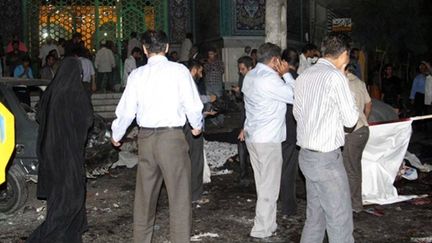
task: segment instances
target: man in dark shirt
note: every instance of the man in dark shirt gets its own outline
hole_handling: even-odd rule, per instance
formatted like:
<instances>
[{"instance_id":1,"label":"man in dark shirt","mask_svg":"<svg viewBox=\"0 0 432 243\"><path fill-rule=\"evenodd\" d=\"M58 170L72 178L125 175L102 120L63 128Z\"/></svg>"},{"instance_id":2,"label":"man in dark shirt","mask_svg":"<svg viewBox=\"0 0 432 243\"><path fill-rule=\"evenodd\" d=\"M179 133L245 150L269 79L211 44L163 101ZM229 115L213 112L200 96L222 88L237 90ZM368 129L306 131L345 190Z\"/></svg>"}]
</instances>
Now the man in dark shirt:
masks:
<instances>
[{"instance_id":1,"label":"man in dark shirt","mask_svg":"<svg viewBox=\"0 0 432 243\"><path fill-rule=\"evenodd\" d=\"M390 105L395 109L399 109L399 104L401 89L401 81L399 77L393 76L393 68L391 64L387 64L384 68L384 76L382 80L382 94L381 99L386 103Z\"/></svg>"}]
</instances>

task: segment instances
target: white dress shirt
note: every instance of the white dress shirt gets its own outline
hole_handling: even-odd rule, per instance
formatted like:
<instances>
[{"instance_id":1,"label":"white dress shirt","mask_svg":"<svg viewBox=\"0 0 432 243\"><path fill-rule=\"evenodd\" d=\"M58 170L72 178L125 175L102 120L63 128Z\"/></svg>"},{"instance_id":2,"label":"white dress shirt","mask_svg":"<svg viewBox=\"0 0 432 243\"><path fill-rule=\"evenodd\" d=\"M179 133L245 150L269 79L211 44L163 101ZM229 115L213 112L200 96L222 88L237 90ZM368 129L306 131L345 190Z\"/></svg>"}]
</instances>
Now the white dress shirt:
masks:
<instances>
[{"instance_id":1,"label":"white dress shirt","mask_svg":"<svg viewBox=\"0 0 432 243\"><path fill-rule=\"evenodd\" d=\"M131 55L125 60L124 65L124 69L122 81L122 85L123 87L126 86L128 77L131 72L135 69L136 69L136 62L135 58Z\"/></svg>"},{"instance_id":2,"label":"white dress shirt","mask_svg":"<svg viewBox=\"0 0 432 243\"><path fill-rule=\"evenodd\" d=\"M327 152L332 151L344 145L344 131L343 127L353 127L357 122L359 115L351 92L348 86L348 81L345 75L335 67L332 63L325 59L320 59L317 63L308 69L296 79L294 92L295 96L293 114L297 122L297 145L306 149L322 152Z\"/></svg>"},{"instance_id":3,"label":"white dress shirt","mask_svg":"<svg viewBox=\"0 0 432 243\"><path fill-rule=\"evenodd\" d=\"M79 58L80 62L81 60L82 68L82 72L83 70L82 77L83 75L82 80L84 82L91 82L92 80L92 76L95 75L95 69L94 71L93 63L88 58L80 57Z\"/></svg>"},{"instance_id":4,"label":"white dress shirt","mask_svg":"<svg viewBox=\"0 0 432 243\"><path fill-rule=\"evenodd\" d=\"M181 45L180 52L180 57L179 61L188 61L189 59L189 54L190 50L192 47L192 42L189 38L185 38L182 43Z\"/></svg>"},{"instance_id":5,"label":"white dress shirt","mask_svg":"<svg viewBox=\"0 0 432 243\"><path fill-rule=\"evenodd\" d=\"M112 72L112 70L115 66L115 61L113 53L111 50L105 47L103 47L96 53L95 62L95 68L96 68L98 72L103 73L108 72Z\"/></svg>"},{"instance_id":6,"label":"white dress shirt","mask_svg":"<svg viewBox=\"0 0 432 243\"><path fill-rule=\"evenodd\" d=\"M112 136L115 141L119 141L123 136L132 121L136 118L137 124L141 127L153 128L162 127L174 127L183 126L186 122L186 117L193 128L202 129L202 113L203 105L201 101L193 79L189 71L184 65L169 61L165 56L157 55L149 58L147 64L134 70L129 76L125 90L116 109L116 114L117 118L112 122Z\"/></svg>"},{"instance_id":7,"label":"white dress shirt","mask_svg":"<svg viewBox=\"0 0 432 243\"><path fill-rule=\"evenodd\" d=\"M305 70L311 66L313 65L309 62L309 61L305 56L303 53L299 56L299 68L298 66L297 72L299 75L305 71Z\"/></svg>"},{"instance_id":8,"label":"white dress shirt","mask_svg":"<svg viewBox=\"0 0 432 243\"><path fill-rule=\"evenodd\" d=\"M248 72L244 79L242 90L244 97L246 114L246 118L244 126L247 141L253 143L279 143L285 140L286 136L286 127L285 123L286 103L292 104L293 100L293 90L294 80L289 73L284 75L285 81L281 79L277 72L265 64L258 63L255 68Z\"/></svg>"}]
</instances>

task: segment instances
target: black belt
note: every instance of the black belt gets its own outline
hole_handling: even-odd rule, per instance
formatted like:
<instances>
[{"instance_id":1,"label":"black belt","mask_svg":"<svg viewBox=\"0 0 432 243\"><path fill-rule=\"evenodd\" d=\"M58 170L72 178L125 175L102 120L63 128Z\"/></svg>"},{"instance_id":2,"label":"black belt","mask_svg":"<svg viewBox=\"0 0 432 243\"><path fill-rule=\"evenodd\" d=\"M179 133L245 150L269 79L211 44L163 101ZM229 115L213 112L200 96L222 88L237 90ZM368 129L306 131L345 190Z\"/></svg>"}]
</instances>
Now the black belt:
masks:
<instances>
[{"instance_id":1,"label":"black belt","mask_svg":"<svg viewBox=\"0 0 432 243\"><path fill-rule=\"evenodd\" d=\"M140 127L140 129L146 130L157 131L170 130L174 130L183 129L183 127L181 126L177 126L175 127L157 127L153 128L145 127Z\"/></svg>"}]
</instances>

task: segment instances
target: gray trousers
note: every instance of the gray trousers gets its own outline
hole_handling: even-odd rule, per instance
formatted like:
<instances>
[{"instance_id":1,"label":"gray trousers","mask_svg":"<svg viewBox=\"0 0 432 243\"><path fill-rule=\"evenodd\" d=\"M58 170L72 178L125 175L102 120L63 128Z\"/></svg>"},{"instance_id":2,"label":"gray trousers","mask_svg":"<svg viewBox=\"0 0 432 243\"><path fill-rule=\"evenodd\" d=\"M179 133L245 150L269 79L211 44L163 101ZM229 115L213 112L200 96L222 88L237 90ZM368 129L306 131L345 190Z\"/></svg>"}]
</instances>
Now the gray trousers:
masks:
<instances>
[{"instance_id":1,"label":"gray trousers","mask_svg":"<svg viewBox=\"0 0 432 243\"><path fill-rule=\"evenodd\" d=\"M157 203L162 184L164 181L168 193L170 220L170 238L172 243L181 243L190 242L191 223L192 219L191 206L191 163L188 153L188 146L182 129L152 130L144 129L140 129L138 136L138 150L139 159L137 173L134 209L134 231L133 235L135 243L149 243L152 241L153 229L155 220Z\"/></svg>"},{"instance_id":2,"label":"gray trousers","mask_svg":"<svg viewBox=\"0 0 432 243\"><path fill-rule=\"evenodd\" d=\"M282 158L281 143L251 143L245 142L249 151L251 163L254 173L255 183L257 192L256 215L255 213L254 225L250 233L251 236L259 238L269 237L277 228L276 218L277 206L277 201L279 194L281 176Z\"/></svg>"},{"instance_id":3,"label":"gray trousers","mask_svg":"<svg viewBox=\"0 0 432 243\"><path fill-rule=\"evenodd\" d=\"M352 207L354 211L361 211L363 207L362 200L362 175L361 164L362 154L368 140L369 136L369 129L366 125L345 136L345 143L343 151L343 160L346 171L348 178L351 193Z\"/></svg>"},{"instance_id":4,"label":"gray trousers","mask_svg":"<svg viewBox=\"0 0 432 243\"><path fill-rule=\"evenodd\" d=\"M353 243L354 239L352 234L353 230L353 222L350 195L347 177L343 163L340 149L325 153L313 151L301 148L299 155L299 166L306 179L307 204L306 219L301 238L301 243L314 243L323 241L326 229L328 235L329 243Z\"/></svg>"}]
</instances>

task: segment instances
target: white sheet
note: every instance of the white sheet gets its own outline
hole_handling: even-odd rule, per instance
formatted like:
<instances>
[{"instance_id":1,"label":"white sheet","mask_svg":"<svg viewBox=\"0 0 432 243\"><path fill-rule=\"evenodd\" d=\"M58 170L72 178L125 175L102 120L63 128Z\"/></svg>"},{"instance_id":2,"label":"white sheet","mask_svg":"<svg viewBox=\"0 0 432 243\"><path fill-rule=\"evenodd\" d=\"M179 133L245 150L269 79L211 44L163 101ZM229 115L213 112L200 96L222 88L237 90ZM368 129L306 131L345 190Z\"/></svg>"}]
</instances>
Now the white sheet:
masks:
<instances>
[{"instance_id":1,"label":"white sheet","mask_svg":"<svg viewBox=\"0 0 432 243\"><path fill-rule=\"evenodd\" d=\"M370 126L370 136L362 156L362 192L363 204L388 204L408 200L417 196L402 196L398 195L397 191L393 184L408 147L412 131L411 126L412 121L406 121L383 124Z\"/></svg>"}]
</instances>

